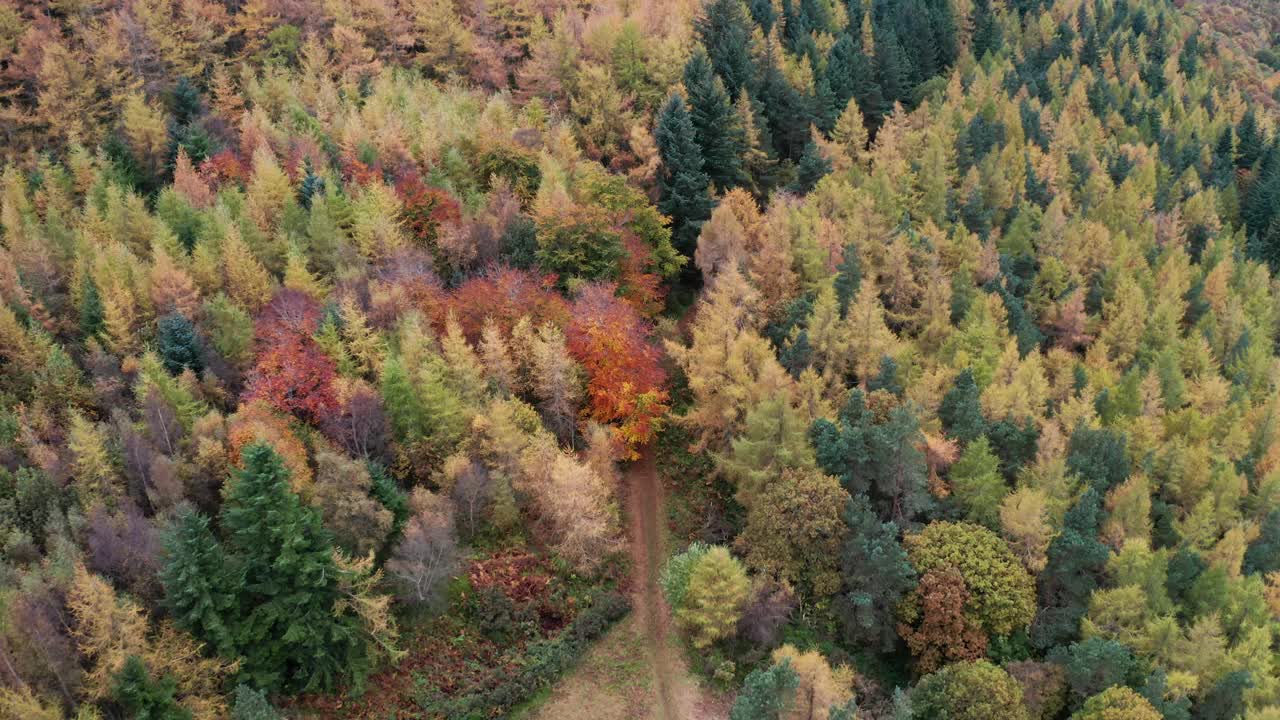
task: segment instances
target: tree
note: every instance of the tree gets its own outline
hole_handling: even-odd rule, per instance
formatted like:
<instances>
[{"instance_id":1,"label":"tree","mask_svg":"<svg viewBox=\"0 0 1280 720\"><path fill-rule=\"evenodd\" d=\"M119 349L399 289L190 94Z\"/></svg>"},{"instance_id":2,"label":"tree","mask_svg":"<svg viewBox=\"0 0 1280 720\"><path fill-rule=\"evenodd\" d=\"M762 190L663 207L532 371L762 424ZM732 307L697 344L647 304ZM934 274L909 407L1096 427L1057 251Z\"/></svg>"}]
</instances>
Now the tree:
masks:
<instances>
[{"instance_id":1,"label":"tree","mask_svg":"<svg viewBox=\"0 0 1280 720\"><path fill-rule=\"evenodd\" d=\"M945 718L952 720L1026 720L1027 714L1022 702L1022 690L1018 683L1003 670L984 660L951 664L923 678L910 695L912 711L916 717Z\"/></svg>"},{"instance_id":2,"label":"tree","mask_svg":"<svg viewBox=\"0 0 1280 720\"><path fill-rule=\"evenodd\" d=\"M1002 636L1027 628L1035 614L1036 596L1032 578L1017 560L1002 539L984 527L965 523L933 522L916 534L907 536L904 542L913 566L921 573L950 568L958 571L970 593L966 608L991 636Z\"/></svg>"},{"instance_id":3,"label":"tree","mask_svg":"<svg viewBox=\"0 0 1280 720\"><path fill-rule=\"evenodd\" d=\"M841 573L848 591L839 597L836 604L846 636L851 643L866 643L882 653L892 650L896 642L894 615L903 597L916 586L916 573L898 539L898 527L893 523L880 523L865 496L855 496L848 501L843 518L849 529L841 555Z\"/></svg>"},{"instance_id":4,"label":"tree","mask_svg":"<svg viewBox=\"0 0 1280 720\"><path fill-rule=\"evenodd\" d=\"M279 456L268 446L259 442L244 448L242 469L235 473L220 517L227 539L227 547L238 571L236 615L232 621L232 636L240 658L240 677L262 689L293 691L330 688L346 677L359 681L368 671L367 653L357 618L351 612L335 613L341 574L334 561L332 545L315 512L304 506L288 486L288 474Z\"/></svg>"},{"instance_id":5,"label":"tree","mask_svg":"<svg viewBox=\"0 0 1280 720\"><path fill-rule=\"evenodd\" d=\"M188 368L197 373L203 370L200 342L194 326L186 317L178 314L170 314L160 319L157 330L157 350L165 367L170 373L177 374Z\"/></svg>"},{"instance_id":6,"label":"tree","mask_svg":"<svg viewBox=\"0 0 1280 720\"><path fill-rule=\"evenodd\" d=\"M393 521L392 513L372 496L372 478L363 464L334 452L320 451L315 454L316 471L311 503L321 512L324 525L333 535L336 543L354 557L361 557L381 549L388 537Z\"/></svg>"},{"instance_id":7,"label":"tree","mask_svg":"<svg viewBox=\"0 0 1280 720\"><path fill-rule=\"evenodd\" d=\"M1099 638L1092 638L1083 641L1055 648L1048 656L1050 660L1063 666L1072 697L1070 705L1074 707L1111 686L1127 684L1137 667L1137 662L1128 648L1116 641Z\"/></svg>"},{"instance_id":8,"label":"tree","mask_svg":"<svg viewBox=\"0 0 1280 720\"><path fill-rule=\"evenodd\" d=\"M659 116L655 136L662 163L662 171L659 182L661 198L658 205L659 209L672 219L674 229L673 236L677 249L686 256L692 256L701 226L710 217L713 203L710 193L710 179L704 171L701 153L696 141L694 128L683 99L673 93L666 102Z\"/></svg>"},{"instance_id":9,"label":"tree","mask_svg":"<svg viewBox=\"0 0 1280 720\"><path fill-rule=\"evenodd\" d=\"M279 720L280 717L261 690L256 690L244 684L238 684L234 692L234 702L231 712L231 720Z\"/></svg>"},{"instance_id":10,"label":"tree","mask_svg":"<svg viewBox=\"0 0 1280 720\"><path fill-rule=\"evenodd\" d=\"M746 574L738 560L731 556L727 548L715 545L690 570L687 590L675 617L689 633L695 648L704 649L733 633L749 591L749 584Z\"/></svg>"},{"instance_id":11,"label":"tree","mask_svg":"<svg viewBox=\"0 0 1280 720\"><path fill-rule=\"evenodd\" d=\"M983 629L964 609L971 596L962 576L951 567L927 571L921 577L919 585L905 603L907 618L899 626L899 632L915 657L918 670L923 673L933 672L947 663L980 659L985 655L987 648L987 637Z\"/></svg>"},{"instance_id":12,"label":"tree","mask_svg":"<svg viewBox=\"0 0 1280 720\"><path fill-rule=\"evenodd\" d=\"M840 579L837 564L845 527L840 515L850 498L835 478L813 469L787 469L773 482L768 484L755 503L749 506L745 529L737 541L745 551L745 563L755 571L765 573L796 586L812 597L824 597L839 589Z\"/></svg>"},{"instance_id":13,"label":"tree","mask_svg":"<svg viewBox=\"0 0 1280 720\"><path fill-rule=\"evenodd\" d=\"M140 720L191 720L192 714L180 706L175 699L176 681L170 676L153 679L145 663L137 655L131 655L117 674L112 692L113 700L131 717Z\"/></svg>"},{"instance_id":14,"label":"tree","mask_svg":"<svg viewBox=\"0 0 1280 720\"><path fill-rule=\"evenodd\" d=\"M1160 720L1164 717L1144 698L1129 688L1122 686L1113 686L1087 700L1081 709L1071 716L1072 720Z\"/></svg>"},{"instance_id":15,"label":"tree","mask_svg":"<svg viewBox=\"0 0 1280 720\"><path fill-rule=\"evenodd\" d=\"M793 705L799 685L799 676L791 667L789 659L784 658L779 662L775 663L766 668L759 668L748 674L730 712L730 720L781 720L783 712Z\"/></svg>"},{"instance_id":16,"label":"tree","mask_svg":"<svg viewBox=\"0 0 1280 720\"><path fill-rule=\"evenodd\" d=\"M745 139L730 97L722 80L714 74L710 60L701 46L696 46L684 69L683 82L688 101L689 114L694 133L694 139L701 151L704 170L717 189L723 193L741 183L743 179L742 156L745 150Z\"/></svg>"},{"instance_id":17,"label":"tree","mask_svg":"<svg viewBox=\"0 0 1280 720\"><path fill-rule=\"evenodd\" d=\"M986 437L982 437L968 444L959 458L950 468L949 479L955 497L969 521L981 524L997 530L1001 504L1009 490L999 472L999 460L991 453L990 444Z\"/></svg>"},{"instance_id":18,"label":"tree","mask_svg":"<svg viewBox=\"0 0 1280 720\"><path fill-rule=\"evenodd\" d=\"M914 521L933 504L927 488L927 472L918 423L909 406L900 404L879 416L868 407L866 396L855 388L840 413L838 424L825 419L816 420L809 431L819 466L827 472L838 477L851 495L870 493L881 515L900 523Z\"/></svg>"},{"instance_id":19,"label":"tree","mask_svg":"<svg viewBox=\"0 0 1280 720\"><path fill-rule=\"evenodd\" d=\"M741 90L754 90L756 82L756 71L751 54L752 47L751 26L740 0L714 0L706 6L704 14L696 21L695 30L717 74L723 80L728 96L737 98Z\"/></svg>"},{"instance_id":20,"label":"tree","mask_svg":"<svg viewBox=\"0 0 1280 720\"><path fill-rule=\"evenodd\" d=\"M771 655L775 665L786 663L797 676L798 682L790 708L779 717L785 720L828 720L831 708L849 705L853 700L853 670L844 664L833 668L819 652L812 650L802 652L790 644L777 648Z\"/></svg>"},{"instance_id":21,"label":"tree","mask_svg":"<svg viewBox=\"0 0 1280 720\"><path fill-rule=\"evenodd\" d=\"M573 305L573 318L565 332L566 347L586 372L590 417L600 424L616 423L615 436L626 447L631 458L637 457L635 448L647 444L653 437L658 419L666 413L665 373L661 366L658 348L649 341L650 328L631 305L617 297L611 285L593 285L581 290Z\"/></svg>"},{"instance_id":22,"label":"tree","mask_svg":"<svg viewBox=\"0 0 1280 720\"><path fill-rule=\"evenodd\" d=\"M941 421L949 436L963 443L971 443L986 433L987 424L982 412L979 391L971 369L965 368L958 375L952 387L943 398L938 414Z\"/></svg>"},{"instance_id":23,"label":"tree","mask_svg":"<svg viewBox=\"0 0 1280 720\"><path fill-rule=\"evenodd\" d=\"M233 570L208 525L208 518L189 505L182 505L171 528L164 537L166 563L159 574L165 591L165 603L179 627L205 640L218 653L230 657L235 655L235 645L230 626L237 614Z\"/></svg>"},{"instance_id":24,"label":"tree","mask_svg":"<svg viewBox=\"0 0 1280 720\"><path fill-rule=\"evenodd\" d=\"M731 441L729 453L714 456L722 471L737 484L736 499L748 510L755 505L758 497L776 483L780 475L791 469L802 470L813 467L814 459L800 411L785 397L774 396L763 400L747 411L741 433Z\"/></svg>"},{"instance_id":25,"label":"tree","mask_svg":"<svg viewBox=\"0 0 1280 720\"><path fill-rule=\"evenodd\" d=\"M401 597L412 604L429 605L438 600L444 583L456 572L459 559L459 550L454 524L454 510L449 499L419 489L413 496L414 514L405 526L400 540L387 563L387 569L393 579L399 584Z\"/></svg>"}]
</instances>

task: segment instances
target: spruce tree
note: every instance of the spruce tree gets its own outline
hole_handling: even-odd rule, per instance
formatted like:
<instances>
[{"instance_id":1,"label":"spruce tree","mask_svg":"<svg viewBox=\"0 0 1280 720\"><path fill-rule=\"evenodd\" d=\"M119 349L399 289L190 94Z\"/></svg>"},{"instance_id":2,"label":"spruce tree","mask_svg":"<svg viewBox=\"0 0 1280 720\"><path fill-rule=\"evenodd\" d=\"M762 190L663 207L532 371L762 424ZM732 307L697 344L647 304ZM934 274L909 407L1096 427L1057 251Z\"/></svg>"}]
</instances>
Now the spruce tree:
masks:
<instances>
[{"instance_id":1,"label":"spruce tree","mask_svg":"<svg viewBox=\"0 0 1280 720\"><path fill-rule=\"evenodd\" d=\"M740 0L713 0L705 7L705 14L696 22L695 30L716 72L724 82L726 91L730 97L737 97L741 90L746 89L754 94L756 87L754 62L751 55L751 25Z\"/></svg>"},{"instance_id":2,"label":"spruce tree","mask_svg":"<svg viewBox=\"0 0 1280 720\"><path fill-rule=\"evenodd\" d=\"M980 59L989 52L994 53L999 51L1003 43L1002 32L990 0L976 0L973 7L972 22L974 28L972 39L972 50L975 58Z\"/></svg>"},{"instance_id":3,"label":"spruce tree","mask_svg":"<svg viewBox=\"0 0 1280 720\"><path fill-rule=\"evenodd\" d=\"M798 194L806 194L811 191L823 177L831 172L832 167L830 161L823 156L814 142L809 143L797 166L795 179L787 189Z\"/></svg>"},{"instance_id":4,"label":"spruce tree","mask_svg":"<svg viewBox=\"0 0 1280 720\"><path fill-rule=\"evenodd\" d=\"M172 374L179 374L188 368L197 373L203 369L200 341L194 326L188 318L176 313L161 318L158 323L157 336L158 353L166 369Z\"/></svg>"},{"instance_id":5,"label":"spruce tree","mask_svg":"<svg viewBox=\"0 0 1280 720\"><path fill-rule=\"evenodd\" d=\"M971 369L967 367L958 375L952 388L944 397L939 409L939 417L948 436L963 443L969 443L984 435L988 426L982 414L980 402L980 394Z\"/></svg>"},{"instance_id":6,"label":"spruce tree","mask_svg":"<svg viewBox=\"0 0 1280 720\"><path fill-rule=\"evenodd\" d=\"M722 80L715 76L709 58L700 46L685 65L683 79L688 98L690 119L693 127L695 141L701 150L704 170L719 191L723 192L743 182L742 156L745 150L745 137L738 117Z\"/></svg>"},{"instance_id":7,"label":"spruce tree","mask_svg":"<svg viewBox=\"0 0 1280 720\"><path fill-rule=\"evenodd\" d=\"M279 456L264 442L245 447L241 470L235 473L220 519L237 569L239 617L234 620L233 637L239 650L241 678L253 686L272 691L331 690L341 680L354 676L359 682L368 671L368 662L358 620L350 613L335 614L334 606L339 597L339 569L334 561L332 540L313 508L303 505L288 483L289 474Z\"/></svg>"},{"instance_id":8,"label":"spruce tree","mask_svg":"<svg viewBox=\"0 0 1280 720\"><path fill-rule=\"evenodd\" d=\"M176 681L172 675L167 674L158 679L153 679L144 661L136 655L130 655L115 676L111 699L124 711L124 716L137 720L191 720L191 712L180 706L175 698Z\"/></svg>"},{"instance_id":9,"label":"spruce tree","mask_svg":"<svg viewBox=\"0 0 1280 720\"><path fill-rule=\"evenodd\" d=\"M702 223L709 219L713 203L710 193L710 179L703 170L703 162L695 137L693 125L682 98L672 93L664 106L657 125L656 140L663 167L660 182L661 197L658 208L672 219L674 244L685 256L692 256Z\"/></svg>"},{"instance_id":10,"label":"spruce tree","mask_svg":"<svg viewBox=\"0 0 1280 720\"><path fill-rule=\"evenodd\" d=\"M210 648L226 657L236 657L236 648L229 627L240 615L236 595L236 580L221 547L209 528L209 519L189 505L182 505L163 541L167 560L159 575L165 591L165 604L179 626L207 643Z\"/></svg>"},{"instance_id":11,"label":"spruce tree","mask_svg":"<svg viewBox=\"0 0 1280 720\"><path fill-rule=\"evenodd\" d=\"M1265 140L1259 127L1254 109L1250 107L1245 113L1236 129L1236 163L1239 168L1249 168L1265 153Z\"/></svg>"}]
</instances>

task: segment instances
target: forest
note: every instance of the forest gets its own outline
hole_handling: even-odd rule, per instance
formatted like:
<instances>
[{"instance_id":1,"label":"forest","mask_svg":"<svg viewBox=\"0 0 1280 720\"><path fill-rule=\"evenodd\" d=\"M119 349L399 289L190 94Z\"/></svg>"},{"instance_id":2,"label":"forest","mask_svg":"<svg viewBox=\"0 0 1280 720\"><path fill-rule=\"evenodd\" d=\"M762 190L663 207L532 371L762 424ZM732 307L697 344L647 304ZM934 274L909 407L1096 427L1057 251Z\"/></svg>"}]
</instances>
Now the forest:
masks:
<instances>
[{"instance_id":1,"label":"forest","mask_svg":"<svg viewBox=\"0 0 1280 720\"><path fill-rule=\"evenodd\" d=\"M747 720L1280 720L1280 5L1253 0L0 0L0 720L567 719Z\"/></svg>"}]
</instances>

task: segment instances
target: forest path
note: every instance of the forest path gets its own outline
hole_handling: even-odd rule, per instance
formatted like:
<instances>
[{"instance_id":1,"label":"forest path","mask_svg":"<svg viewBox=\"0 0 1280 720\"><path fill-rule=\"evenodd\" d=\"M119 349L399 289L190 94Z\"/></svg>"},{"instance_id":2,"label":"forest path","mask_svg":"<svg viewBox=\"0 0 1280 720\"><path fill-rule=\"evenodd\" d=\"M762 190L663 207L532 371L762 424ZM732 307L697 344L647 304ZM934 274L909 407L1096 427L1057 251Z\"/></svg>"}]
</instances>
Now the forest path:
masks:
<instances>
[{"instance_id":1,"label":"forest path","mask_svg":"<svg viewBox=\"0 0 1280 720\"><path fill-rule=\"evenodd\" d=\"M666 517L662 481L656 469L653 448L646 448L640 458L624 467L621 490L627 508L629 552L632 560L632 612L593 647L576 669L555 686L548 697L531 716L533 720L683 720L726 720L727 699L705 689L690 672L658 582L659 571L665 560Z\"/></svg>"},{"instance_id":2,"label":"forest path","mask_svg":"<svg viewBox=\"0 0 1280 720\"><path fill-rule=\"evenodd\" d=\"M657 473L653 447L648 447L640 458L628 467L624 476L630 519L630 549L633 571L633 606L643 634L652 672L657 703L653 713L657 720L682 720L692 716L680 707L675 697L676 672L672 667L678 664L684 674L683 660L667 638L670 622L670 615L657 581L664 558L664 524L663 489Z\"/></svg>"}]
</instances>

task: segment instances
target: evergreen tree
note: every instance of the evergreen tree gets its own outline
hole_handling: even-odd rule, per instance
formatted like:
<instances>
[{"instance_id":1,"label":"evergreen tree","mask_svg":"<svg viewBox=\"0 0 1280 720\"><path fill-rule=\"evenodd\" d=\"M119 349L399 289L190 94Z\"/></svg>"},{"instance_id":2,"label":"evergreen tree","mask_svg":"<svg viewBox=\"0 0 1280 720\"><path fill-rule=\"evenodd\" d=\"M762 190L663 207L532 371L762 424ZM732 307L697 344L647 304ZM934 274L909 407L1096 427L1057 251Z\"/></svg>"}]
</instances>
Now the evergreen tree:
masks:
<instances>
[{"instance_id":1,"label":"evergreen tree","mask_svg":"<svg viewBox=\"0 0 1280 720\"><path fill-rule=\"evenodd\" d=\"M280 720L280 715L272 706L262 691L254 689L241 683L236 688L234 694L234 701L231 711L231 720Z\"/></svg>"},{"instance_id":2,"label":"evergreen tree","mask_svg":"<svg viewBox=\"0 0 1280 720\"><path fill-rule=\"evenodd\" d=\"M987 423L982 413L980 399L980 394L971 369L966 368L958 374L951 390L945 395L939 408L938 415L948 436L963 443L972 442L986 433Z\"/></svg>"},{"instance_id":3,"label":"evergreen tree","mask_svg":"<svg viewBox=\"0 0 1280 720\"><path fill-rule=\"evenodd\" d=\"M927 473L918 423L910 408L905 404L894 407L881 422L867 406L864 392L854 389L835 423L823 418L816 421L809 430L820 468L839 478L852 496L870 493L881 516L901 523L914 521L933 506L927 487Z\"/></svg>"},{"instance_id":4,"label":"evergreen tree","mask_svg":"<svg viewBox=\"0 0 1280 720\"><path fill-rule=\"evenodd\" d=\"M1245 113L1236 129L1236 166L1240 168L1251 168L1263 155L1266 148L1266 141L1258 124L1254 108L1250 107Z\"/></svg>"},{"instance_id":5,"label":"evergreen tree","mask_svg":"<svg viewBox=\"0 0 1280 720\"><path fill-rule=\"evenodd\" d=\"M841 557L841 570L847 591L837 598L836 604L846 637L851 644L871 646L880 652L889 652L896 646L895 614L902 599L916 584L916 573L899 541L897 524L880 522L865 497L856 495L848 503L844 516L849 532Z\"/></svg>"},{"instance_id":6,"label":"evergreen tree","mask_svg":"<svg viewBox=\"0 0 1280 720\"><path fill-rule=\"evenodd\" d=\"M791 668L788 658L766 668L759 668L748 674L730 712L730 720L780 720L793 703L799 683L798 674Z\"/></svg>"},{"instance_id":7,"label":"evergreen tree","mask_svg":"<svg viewBox=\"0 0 1280 720\"><path fill-rule=\"evenodd\" d=\"M103 302L95 282L86 274L82 282L82 287L79 320L80 331L87 338L96 337L105 330L105 319Z\"/></svg>"},{"instance_id":8,"label":"evergreen tree","mask_svg":"<svg viewBox=\"0 0 1280 720\"><path fill-rule=\"evenodd\" d=\"M1088 600L1103 574L1110 551L1097 537L1101 523L1102 495L1090 486L1065 516L1062 530L1049 546L1046 567L1039 577L1041 610L1033 625L1031 639L1036 647L1046 649L1069 642L1078 636L1080 620L1086 612Z\"/></svg>"},{"instance_id":9,"label":"evergreen tree","mask_svg":"<svg viewBox=\"0 0 1280 720\"><path fill-rule=\"evenodd\" d=\"M236 578L221 547L209 529L207 518L189 505L180 508L171 528L163 540L167 560L159 575L165 590L165 604L179 626L206 642L210 648L227 657L236 656L236 647L230 629L238 617Z\"/></svg>"},{"instance_id":10,"label":"evergreen tree","mask_svg":"<svg viewBox=\"0 0 1280 720\"><path fill-rule=\"evenodd\" d=\"M844 247L841 263L837 268L837 273L833 283L842 320L846 315L850 304L858 292L861 282L861 268L858 250L852 243Z\"/></svg>"},{"instance_id":11,"label":"evergreen tree","mask_svg":"<svg viewBox=\"0 0 1280 720\"><path fill-rule=\"evenodd\" d=\"M1262 522L1258 537L1250 544L1245 554L1243 567L1245 572L1250 573L1266 574L1280 570L1280 510L1273 510Z\"/></svg>"},{"instance_id":12,"label":"evergreen tree","mask_svg":"<svg viewBox=\"0 0 1280 720\"><path fill-rule=\"evenodd\" d=\"M745 89L754 93L756 88L754 63L751 56L751 26L740 0L713 0L706 5L704 14L696 23L695 30L717 74L723 80L726 91L730 97L737 97L740 91Z\"/></svg>"},{"instance_id":13,"label":"evergreen tree","mask_svg":"<svg viewBox=\"0 0 1280 720\"><path fill-rule=\"evenodd\" d=\"M798 194L806 194L812 190L823 177L831 172L831 162L824 157L814 142L810 142L806 148L797 166L795 180L787 187L791 191Z\"/></svg>"},{"instance_id":14,"label":"evergreen tree","mask_svg":"<svg viewBox=\"0 0 1280 720\"><path fill-rule=\"evenodd\" d=\"M709 59L699 46L684 67L683 82L688 95L689 113L694 133L694 139L701 150L704 170L719 191L723 192L743 182L742 157L745 151L745 137L737 115L722 80L715 75Z\"/></svg>"},{"instance_id":15,"label":"evergreen tree","mask_svg":"<svg viewBox=\"0 0 1280 720\"><path fill-rule=\"evenodd\" d=\"M175 375L188 368L197 373L204 369L200 341L194 325L185 317L176 312L159 319L157 333L157 350L166 370Z\"/></svg>"},{"instance_id":16,"label":"evergreen tree","mask_svg":"<svg viewBox=\"0 0 1280 720\"><path fill-rule=\"evenodd\" d=\"M709 219L713 203L710 193L710 179L704 171L701 153L696 143L693 125L684 103L679 95L671 94L662 110L658 121L656 140L663 167L660 183L661 197L658 208L672 219L674 244L685 255L691 258L702 223Z\"/></svg>"},{"instance_id":17,"label":"evergreen tree","mask_svg":"<svg viewBox=\"0 0 1280 720\"><path fill-rule=\"evenodd\" d=\"M888 113L895 102L909 103L912 83L910 62L896 34L891 27L887 27L876 35L875 63L878 83L883 99L883 106L873 113L878 117ZM870 110L863 108L868 115L873 114Z\"/></svg>"},{"instance_id":18,"label":"evergreen tree","mask_svg":"<svg viewBox=\"0 0 1280 720\"><path fill-rule=\"evenodd\" d=\"M1002 31L997 17L990 0L975 0L972 13L973 36L971 41L973 53L976 58L980 59L989 52L994 53L999 52L1003 44Z\"/></svg>"},{"instance_id":19,"label":"evergreen tree","mask_svg":"<svg viewBox=\"0 0 1280 720\"><path fill-rule=\"evenodd\" d=\"M348 612L335 613L334 606L339 597L340 570L334 562L332 541L314 509L304 506L288 485L288 472L279 456L266 444L257 443L244 448L243 469L235 473L221 516L230 554L236 559L239 616L233 620L232 635L239 650L241 677L251 685L270 690L303 691L332 689L338 682L349 677L361 681L369 668L364 641L357 619Z\"/></svg>"},{"instance_id":20,"label":"evergreen tree","mask_svg":"<svg viewBox=\"0 0 1280 720\"><path fill-rule=\"evenodd\" d=\"M153 679L142 659L136 655L130 655L119 672L115 675L112 698L130 720L191 720L192 714L178 704L175 698L176 682L171 674L158 679Z\"/></svg>"}]
</instances>

